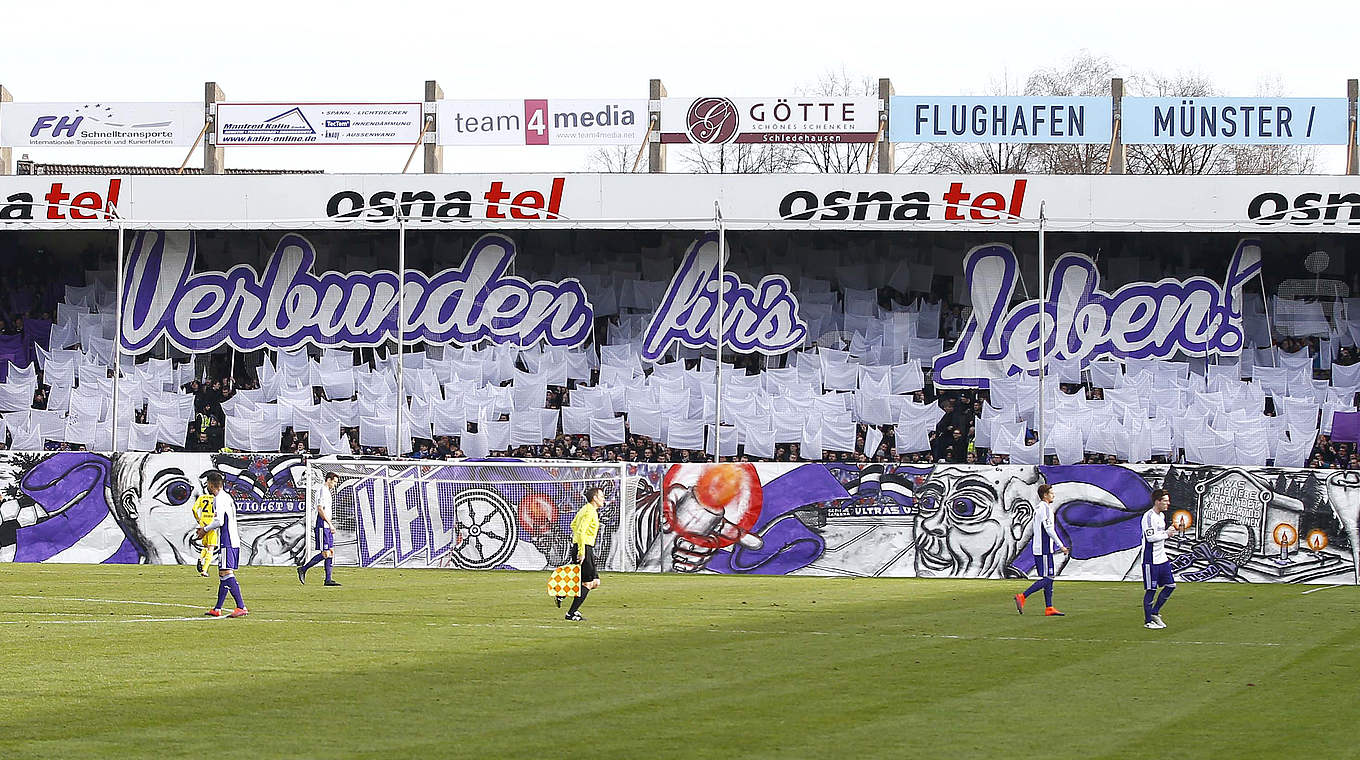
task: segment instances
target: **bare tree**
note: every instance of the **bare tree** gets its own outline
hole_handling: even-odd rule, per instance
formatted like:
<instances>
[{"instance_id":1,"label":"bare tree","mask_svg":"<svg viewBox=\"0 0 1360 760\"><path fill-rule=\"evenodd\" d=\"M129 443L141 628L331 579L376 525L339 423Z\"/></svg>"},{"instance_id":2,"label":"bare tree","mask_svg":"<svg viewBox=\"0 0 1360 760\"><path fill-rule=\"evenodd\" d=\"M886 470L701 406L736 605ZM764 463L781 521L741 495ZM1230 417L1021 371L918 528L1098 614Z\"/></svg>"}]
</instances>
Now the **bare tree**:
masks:
<instances>
[{"instance_id":1,"label":"bare tree","mask_svg":"<svg viewBox=\"0 0 1360 760\"><path fill-rule=\"evenodd\" d=\"M1069 97L1110 95L1110 79L1119 76L1117 65L1109 58L1082 50L1064 65L1038 69L1030 75L1025 85L1025 94L1031 96L1056 96ZM1109 144L1043 144L1034 146L1032 170L1046 174L1093 174L1104 173L1108 164L1110 148Z\"/></svg>"},{"instance_id":2,"label":"bare tree","mask_svg":"<svg viewBox=\"0 0 1360 760\"><path fill-rule=\"evenodd\" d=\"M873 147L873 143L796 143L794 147L795 158L800 168L817 173L863 173L871 170L868 165ZM812 87L796 88L797 94L810 96L837 97L877 97L878 91L877 79L871 77L851 75L843 68L839 71L827 70Z\"/></svg>"},{"instance_id":3,"label":"bare tree","mask_svg":"<svg viewBox=\"0 0 1360 760\"><path fill-rule=\"evenodd\" d=\"M637 162L637 171L642 172L648 171L649 161L648 151L643 150L640 161L638 159L639 147L623 145L615 145L597 148L586 158L586 166L589 171L604 173L629 173L633 171L634 163Z\"/></svg>"},{"instance_id":4,"label":"bare tree","mask_svg":"<svg viewBox=\"0 0 1360 760\"><path fill-rule=\"evenodd\" d=\"M790 145L773 145L734 143L722 145L694 145L680 151L680 157L690 168L693 173L791 173L796 171L798 166L796 154Z\"/></svg>"},{"instance_id":5,"label":"bare tree","mask_svg":"<svg viewBox=\"0 0 1360 760\"><path fill-rule=\"evenodd\" d=\"M800 143L793 146L798 170L819 173L877 173L877 145L873 143ZM878 80L874 76L849 74L843 67L839 70L827 70L813 86L797 88L796 93L811 96L846 97L878 97ZM928 164L933 160L925 146L920 144L903 144L894 146L894 172L916 173L929 170Z\"/></svg>"},{"instance_id":6,"label":"bare tree","mask_svg":"<svg viewBox=\"0 0 1360 760\"><path fill-rule=\"evenodd\" d=\"M1127 145L1128 173L1133 174L1178 175L1223 174L1228 164L1226 146L1219 144L1191 145L1165 144ZM1174 75L1151 74L1131 82L1132 90L1143 96L1192 98L1217 96L1218 92L1210 80L1200 73L1181 73Z\"/></svg>"}]
</instances>

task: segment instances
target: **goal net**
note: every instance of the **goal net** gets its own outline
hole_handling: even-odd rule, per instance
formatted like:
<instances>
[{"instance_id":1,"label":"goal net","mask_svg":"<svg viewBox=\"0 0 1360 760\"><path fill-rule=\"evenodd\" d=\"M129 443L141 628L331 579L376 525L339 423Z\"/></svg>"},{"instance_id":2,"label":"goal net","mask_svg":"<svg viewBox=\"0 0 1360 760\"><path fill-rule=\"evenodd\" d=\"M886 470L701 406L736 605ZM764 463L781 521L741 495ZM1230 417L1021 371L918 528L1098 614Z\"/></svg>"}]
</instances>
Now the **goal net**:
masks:
<instances>
[{"instance_id":1,"label":"goal net","mask_svg":"<svg viewBox=\"0 0 1360 760\"><path fill-rule=\"evenodd\" d=\"M636 568L636 515L630 489L625 489L625 465L596 463L362 461L320 458L308 464L308 555L315 551L315 507L327 472L335 472L340 480L331 500L337 563L360 566L539 570L567 563L571 554L571 521L584 502L587 489L604 488L605 504L600 510L600 528L596 541L596 557L603 570L630 570Z\"/></svg>"}]
</instances>

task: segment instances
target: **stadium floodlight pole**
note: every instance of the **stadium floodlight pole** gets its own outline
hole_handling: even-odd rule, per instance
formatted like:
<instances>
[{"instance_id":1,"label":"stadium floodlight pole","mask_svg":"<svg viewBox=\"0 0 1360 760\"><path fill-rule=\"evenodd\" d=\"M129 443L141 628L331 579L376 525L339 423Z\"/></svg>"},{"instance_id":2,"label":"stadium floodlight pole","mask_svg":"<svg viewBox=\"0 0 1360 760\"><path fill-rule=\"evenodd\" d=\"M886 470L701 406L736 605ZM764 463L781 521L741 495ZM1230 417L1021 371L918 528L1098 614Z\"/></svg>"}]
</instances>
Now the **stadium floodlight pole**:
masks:
<instances>
[{"instance_id":1,"label":"stadium floodlight pole","mask_svg":"<svg viewBox=\"0 0 1360 760\"><path fill-rule=\"evenodd\" d=\"M124 265L124 242L125 234L123 220L110 202L106 208L106 220L111 210L116 221L117 241L115 299L115 335L113 381L113 391L110 414L112 428L110 446L110 453L117 453L117 428L119 424L118 413L119 379L121 366L122 346L122 312Z\"/></svg>"},{"instance_id":2,"label":"stadium floodlight pole","mask_svg":"<svg viewBox=\"0 0 1360 760\"><path fill-rule=\"evenodd\" d=\"M1274 345L1273 327L1270 315L1269 299L1264 286L1264 275L1258 274L1257 279L1260 286L1263 300L1263 308L1265 320L1267 324L1267 337L1271 348L1272 368L1279 368L1278 350ZM1239 369L1241 360L1239 358Z\"/></svg>"},{"instance_id":3,"label":"stadium floodlight pole","mask_svg":"<svg viewBox=\"0 0 1360 760\"><path fill-rule=\"evenodd\" d=\"M716 310L716 341L715 395L714 462L721 462L721 419L722 358L724 338L724 314L725 298L724 294L725 276L725 225L719 201L715 200L714 211L718 234L718 252Z\"/></svg>"},{"instance_id":4,"label":"stadium floodlight pole","mask_svg":"<svg viewBox=\"0 0 1360 760\"><path fill-rule=\"evenodd\" d=\"M396 210L399 237L398 254L398 279L397 283L398 305L397 344L397 400L396 421L397 443L399 449L404 448L402 441L402 430L404 406L404 366L405 320L406 316L405 303L406 248L405 244L406 221L401 208L398 204ZM395 456L400 456L403 452L388 452Z\"/></svg>"},{"instance_id":5,"label":"stadium floodlight pole","mask_svg":"<svg viewBox=\"0 0 1360 760\"><path fill-rule=\"evenodd\" d=\"M1041 201L1039 214L1038 235L1039 317L1039 363L1036 443L1039 448L1039 464L1043 465L1044 449L1044 405L1047 341L1048 334L1047 289L1045 250L1046 219L1045 206Z\"/></svg>"}]
</instances>

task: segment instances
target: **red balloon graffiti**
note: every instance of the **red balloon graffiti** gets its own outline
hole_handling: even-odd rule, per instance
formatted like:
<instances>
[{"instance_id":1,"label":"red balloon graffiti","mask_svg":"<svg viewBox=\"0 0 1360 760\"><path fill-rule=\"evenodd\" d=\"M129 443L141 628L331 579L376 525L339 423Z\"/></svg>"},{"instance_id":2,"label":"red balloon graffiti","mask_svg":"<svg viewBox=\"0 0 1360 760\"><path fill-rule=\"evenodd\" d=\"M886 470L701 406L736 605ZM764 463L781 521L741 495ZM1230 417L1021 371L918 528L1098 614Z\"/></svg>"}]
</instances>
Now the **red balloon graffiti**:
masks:
<instances>
[{"instance_id":1,"label":"red balloon graffiti","mask_svg":"<svg viewBox=\"0 0 1360 760\"><path fill-rule=\"evenodd\" d=\"M664 504L663 515L671 531L698 546L716 549L737 543L734 533L747 534L759 518L763 502L763 496L759 478L754 466L746 463L723 463L712 465L677 465L670 468L663 481ZM687 519L677 514L677 507L687 496L692 496L701 508L734 525L738 531L712 529L698 530L699 524L712 528L718 521ZM696 467L703 467L695 479Z\"/></svg>"},{"instance_id":2,"label":"red balloon graffiti","mask_svg":"<svg viewBox=\"0 0 1360 760\"><path fill-rule=\"evenodd\" d=\"M518 514L520 523L525 530L532 535L543 535L551 531L557 517L557 508L552 499L545 495L536 493L530 493L522 498L518 505Z\"/></svg>"}]
</instances>

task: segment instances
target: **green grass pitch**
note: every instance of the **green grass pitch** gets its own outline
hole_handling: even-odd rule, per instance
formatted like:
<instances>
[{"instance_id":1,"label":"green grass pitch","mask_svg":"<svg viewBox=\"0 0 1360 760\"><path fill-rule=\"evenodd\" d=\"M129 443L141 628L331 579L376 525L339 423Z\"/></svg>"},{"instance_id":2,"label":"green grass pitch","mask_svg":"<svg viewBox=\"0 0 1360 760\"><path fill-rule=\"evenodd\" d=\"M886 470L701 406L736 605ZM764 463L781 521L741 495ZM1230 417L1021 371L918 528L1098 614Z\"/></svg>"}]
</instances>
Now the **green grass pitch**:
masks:
<instances>
[{"instance_id":1,"label":"green grass pitch","mask_svg":"<svg viewBox=\"0 0 1360 760\"><path fill-rule=\"evenodd\" d=\"M0 758L352 758L818 758L1213 757L1360 757L1360 740L1351 727L1360 692L1360 588L1343 587L1302 594L1311 587L1182 584L1164 612L1166 631L1142 628L1139 584L1058 582L1057 603L1069 616L1044 619L1040 602L1020 617L1010 600L1021 582L608 574L582 610L588 621L568 624L543 591L547 573L338 570L344 588L322 588L319 570L300 587L292 568L246 568L239 575L252 615L240 620L199 618L217 586L188 567L0 565Z\"/></svg>"}]
</instances>

